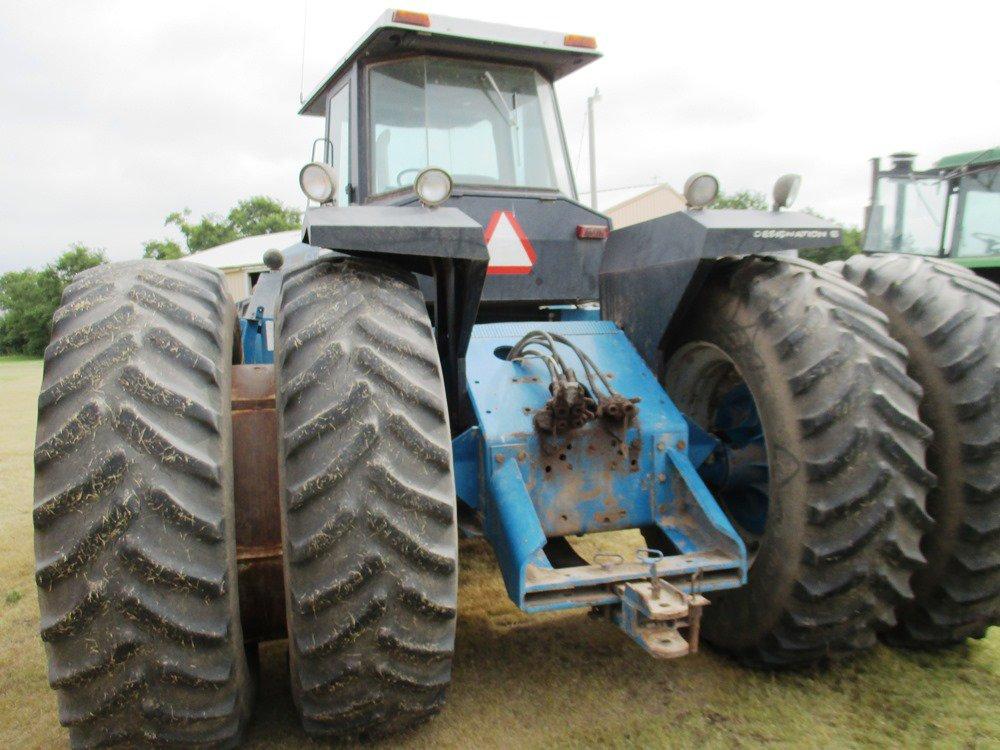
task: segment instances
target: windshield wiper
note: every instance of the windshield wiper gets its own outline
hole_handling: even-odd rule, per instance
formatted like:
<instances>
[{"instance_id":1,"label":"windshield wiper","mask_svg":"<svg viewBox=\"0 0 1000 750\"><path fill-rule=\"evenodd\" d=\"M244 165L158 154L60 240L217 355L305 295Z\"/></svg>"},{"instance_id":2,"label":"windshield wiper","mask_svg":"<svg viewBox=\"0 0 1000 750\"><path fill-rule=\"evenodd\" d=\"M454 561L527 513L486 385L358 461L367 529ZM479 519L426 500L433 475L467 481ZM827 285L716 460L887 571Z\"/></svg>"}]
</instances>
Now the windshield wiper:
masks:
<instances>
[{"instance_id":1,"label":"windshield wiper","mask_svg":"<svg viewBox=\"0 0 1000 750\"><path fill-rule=\"evenodd\" d=\"M505 115L511 132L512 141L511 145L516 165L520 166L523 161L522 149L523 145L517 135L519 128L516 106L516 94L512 93L514 108L508 105L504 96L490 71L484 71L482 77L492 88L503 106L503 111L494 101L494 105L502 116ZM483 86L484 93L489 100L493 102L489 89Z\"/></svg>"},{"instance_id":2,"label":"windshield wiper","mask_svg":"<svg viewBox=\"0 0 1000 750\"><path fill-rule=\"evenodd\" d=\"M497 95L504 109L497 108L499 112L507 117L508 123L511 127L516 127L516 112L508 106L505 98L498 85L492 75L489 71L484 71L482 76L490 85ZM492 101L492 97L487 97ZM487 95L490 93L486 90Z\"/></svg>"}]
</instances>

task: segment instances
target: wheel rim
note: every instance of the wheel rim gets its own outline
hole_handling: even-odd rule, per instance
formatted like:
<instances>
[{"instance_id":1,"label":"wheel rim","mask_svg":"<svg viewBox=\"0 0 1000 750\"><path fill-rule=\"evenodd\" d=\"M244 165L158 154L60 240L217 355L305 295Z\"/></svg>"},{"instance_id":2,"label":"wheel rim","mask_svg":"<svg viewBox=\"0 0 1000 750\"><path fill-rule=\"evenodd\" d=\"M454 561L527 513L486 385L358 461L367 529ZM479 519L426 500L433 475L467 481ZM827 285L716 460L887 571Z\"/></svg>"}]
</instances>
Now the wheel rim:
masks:
<instances>
[{"instance_id":1,"label":"wheel rim","mask_svg":"<svg viewBox=\"0 0 1000 750\"><path fill-rule=\"evenodd\" d=\"M699 426L719 439L722 444L698 470L745 543L750 563L755 559L766 525L770 503L769 472L764 429L750 388L732 359L718 347L706 342L694 342L683 347L671 358L664 378L668 393L682 411Z\"/></svg>"}]
</instances>

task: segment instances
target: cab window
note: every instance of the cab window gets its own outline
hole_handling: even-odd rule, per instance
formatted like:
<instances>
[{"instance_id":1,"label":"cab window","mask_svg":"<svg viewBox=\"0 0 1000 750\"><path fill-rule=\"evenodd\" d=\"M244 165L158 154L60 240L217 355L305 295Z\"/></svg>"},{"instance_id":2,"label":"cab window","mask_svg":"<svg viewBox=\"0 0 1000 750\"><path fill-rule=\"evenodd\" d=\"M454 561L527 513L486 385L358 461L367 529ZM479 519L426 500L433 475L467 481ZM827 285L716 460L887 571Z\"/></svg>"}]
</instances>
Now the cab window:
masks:
<instances>
[{"instance_id":1,"label":"cab window","mask_svg":"<svg viewBox=\"0 0 1000 750\"><path fill-rule=\"evenodd\" d=\"M1000 256L1000 169L979 171L962 177L960 183L961 207L961 217L956 240L956 255L961 256Z\"/></svg>"},{"instance_id":2,"label":"cab window","mask_svg":"<svg viewBox=\"0 0 1000 750\"><path fill-rule=\"evenodd\" d=\"M350 180L350 168L349 159L350 143L349 134L350 84L348 83L330 98L327 119L328 125L327 162L335 168L339 185L336 200L338 206L348 205L348 187Z\"/></svg>"},{"instance_id":3,"label":"cab window","mask_svg":"<svg viewBox=\"0 0 1000 750\"><path fill-rule=\"evenodd\" d=\"M532 68L427 57L416 57L373 66L369 72L370 106L371 192L377 194L409 187L422 169L432 165L449 171L456 185L517 187L560 191L573 197L551 85Z\"/></svg>"}]
</instances>

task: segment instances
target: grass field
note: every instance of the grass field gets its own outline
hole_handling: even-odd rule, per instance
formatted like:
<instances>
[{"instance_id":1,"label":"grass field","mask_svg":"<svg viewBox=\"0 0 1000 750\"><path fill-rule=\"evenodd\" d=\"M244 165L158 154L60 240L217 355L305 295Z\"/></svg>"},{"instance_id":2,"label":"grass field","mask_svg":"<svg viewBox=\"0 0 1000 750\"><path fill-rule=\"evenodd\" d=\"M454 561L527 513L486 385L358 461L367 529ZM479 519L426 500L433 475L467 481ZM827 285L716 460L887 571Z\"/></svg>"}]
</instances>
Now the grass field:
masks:
<instances>
[{"instance_id":1,"label":"grass field","mask_svg":"<svg viewBox=\"0 0 1000 750\"><path fill-rule=\"evenodd\" d=\"M802 747L1000 747L1000 629L993 629L988 639L939 654L900 652L881 647L863 659L822 671L792 674L754 673L711 651L672 662L653 662L616 630L578 614L526 617L507 601L489 549L478 543L462 544L460 610L454 680L446 710L430 724L391 743L392 747L744 747L765 744ZM43 649L37 635L37 604L32 577L31 504L35 400L42 370L38 361L0 361L0 643L0 748L48 748L66 745L56 717L54 693L47 686ZM287 689L283 642L263 648L261 691L245 745L254 748L312 748L297 727Z\"/></svg>"}]
</instances>

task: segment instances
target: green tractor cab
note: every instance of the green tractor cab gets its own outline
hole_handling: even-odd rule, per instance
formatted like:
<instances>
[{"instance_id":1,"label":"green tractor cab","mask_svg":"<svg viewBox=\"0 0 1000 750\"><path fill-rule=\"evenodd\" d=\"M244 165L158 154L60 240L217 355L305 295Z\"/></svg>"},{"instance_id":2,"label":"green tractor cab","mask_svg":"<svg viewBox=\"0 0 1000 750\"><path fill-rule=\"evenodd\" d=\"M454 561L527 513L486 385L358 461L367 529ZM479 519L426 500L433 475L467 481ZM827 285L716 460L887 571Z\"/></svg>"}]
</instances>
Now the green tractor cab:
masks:
<instances>
[{"instance_id":1,"label":"green tractor cab","mask_svg":"<svg viewBox=\"0 0 1000 750\"><path fill-rule=\"evenodd\" d=\"M897 153L891 156L891 167L883 170L879 157L872 160L871 200L866 212L864 251L868 253L893 252L944 258L969 268L996 283L1000 279L1000 148L956 154L939 159L930 169L914 170L915 154Z\"/></svg>"}]
</instances>

